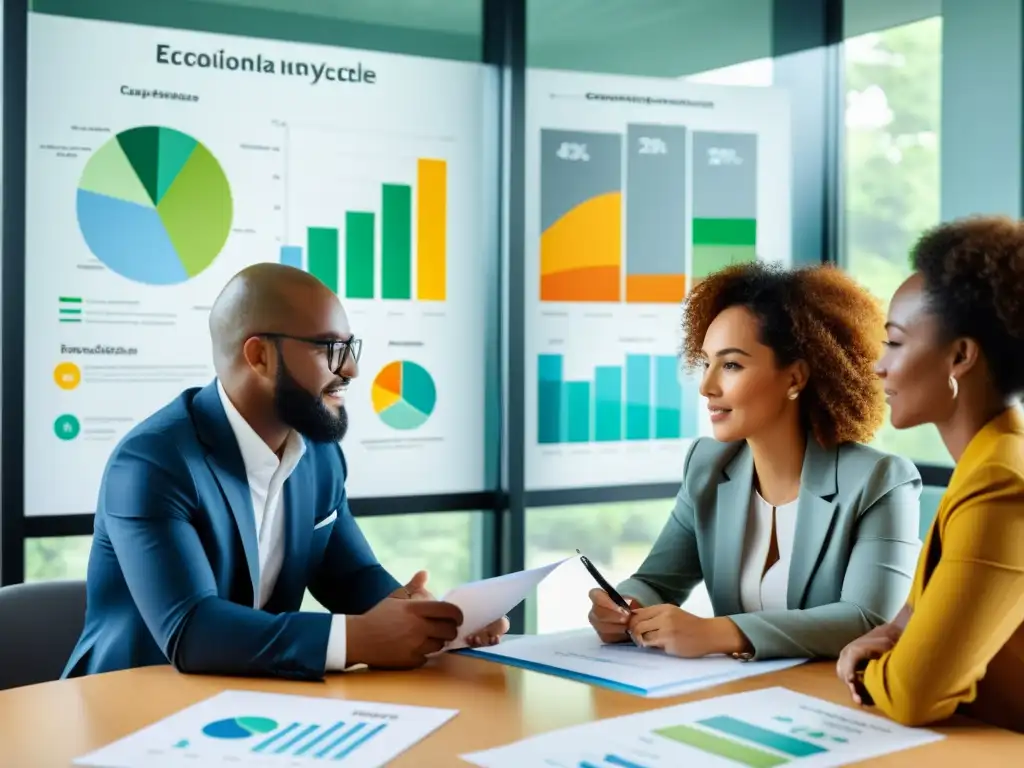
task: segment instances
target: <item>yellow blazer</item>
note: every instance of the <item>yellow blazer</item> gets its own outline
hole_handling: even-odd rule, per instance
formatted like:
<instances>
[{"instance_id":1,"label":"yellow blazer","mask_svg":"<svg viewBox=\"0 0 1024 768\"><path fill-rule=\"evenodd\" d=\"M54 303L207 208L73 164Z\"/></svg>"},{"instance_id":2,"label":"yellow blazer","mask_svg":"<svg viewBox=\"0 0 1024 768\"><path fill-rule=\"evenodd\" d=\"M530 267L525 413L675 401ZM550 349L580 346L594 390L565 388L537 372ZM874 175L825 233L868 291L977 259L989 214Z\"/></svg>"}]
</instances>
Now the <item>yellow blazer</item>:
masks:
<instances>
[{"instance_id":1,"label":"yellow blazer","mask_svg":"<svg viewBox=\"0 0 1024 768\"><path fill-rule=\"evenodd\" d=\"M922 725L947 718L956 711L1003 728L1024 732L1024 456L1024 412L1013 407L988 423L969 443L955 469L922 549L908 601L913 613L894 649L866 666L863 683L876 705L893 719L907 725Z\"/></svg>"}]
</instances>

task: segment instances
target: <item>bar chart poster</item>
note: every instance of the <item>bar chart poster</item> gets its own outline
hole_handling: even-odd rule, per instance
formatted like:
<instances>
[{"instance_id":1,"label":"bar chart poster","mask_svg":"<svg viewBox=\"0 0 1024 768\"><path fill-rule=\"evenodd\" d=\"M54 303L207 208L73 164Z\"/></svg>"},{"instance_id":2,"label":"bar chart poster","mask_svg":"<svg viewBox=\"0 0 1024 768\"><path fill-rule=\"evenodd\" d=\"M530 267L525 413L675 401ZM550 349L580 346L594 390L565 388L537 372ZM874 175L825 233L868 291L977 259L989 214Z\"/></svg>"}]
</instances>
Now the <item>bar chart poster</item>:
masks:
<instances>
[{"instance_id":1,"label":"bar chart poster","mask_svg":"<svg viewBox=\"0 0 1024 768\"><path fill-rule=\"evenodd\" d=\"M498 142L480 105L497 99L497 79L482 65L392 54L30 13L28 21L26 252L25 511L35 516L93 513L110 452L132 429L189 388L210 384L215 376L208 323L210 308L232 276L254 263L282 263L312 274L339 296L353 333L363 341L359 373L345 393L350 426L342 445L349 468L347 491L353 497L469 492L486 488L488 464L484 449L486 320L493 276L480 261L499 246L497 184L485 169L498 168ZM66 468L60 483L51 482L54 461ZM309 326L308 337L327 329Z\"/></svg>"},{"instance_id":2,"label":"bar chart poster","mask_svg":"<svg viewBox=\"0 0 1024 768\"><path fill-rule=\"evenodd\" d=\"M687 445L711 431L697 374L681 369L681 306L693 285L726 266L757 260L790 263L791 189L790 115L787 94L776 89L717 86L672 80L532 70L528 73L526 149L526 477L530 490L679 481Z\"/></svg>"},{"instance_id":3,"label":"bar chart poster","mask_svg":"<svg viewBox=\"0 0 1024 768\"><path fill-rule=\"evenodd\" d=\"M78 766L129 766L246 765L288 768L328 764L354 768L374 768L385 765L455 716L456 710L239 691L225 691L74 761Z\"/></svg>"}]
</instances>

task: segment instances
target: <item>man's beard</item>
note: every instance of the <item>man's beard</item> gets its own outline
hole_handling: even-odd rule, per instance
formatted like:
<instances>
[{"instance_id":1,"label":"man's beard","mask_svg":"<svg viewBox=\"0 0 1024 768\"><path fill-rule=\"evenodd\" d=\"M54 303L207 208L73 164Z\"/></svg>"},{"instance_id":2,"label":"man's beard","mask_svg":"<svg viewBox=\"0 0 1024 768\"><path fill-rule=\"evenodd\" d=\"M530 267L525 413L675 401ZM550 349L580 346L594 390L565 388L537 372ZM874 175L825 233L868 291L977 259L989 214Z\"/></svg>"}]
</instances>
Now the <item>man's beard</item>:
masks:
<instances>
[{"instance_id":1,"label":"man's beard","mask_svg":"<svg viewBox=\"0 0 1024 768\"><path fill-rule=\"evenodd\" d=\"M279 419L307 439L315 443L339 442L347 432L348 424L347 410L341 405L337 414L331 413L321 396L311 394L293 378L283 361L280 359L276 380L274 399L274 408Z\"/></svg>"}]
</instances>

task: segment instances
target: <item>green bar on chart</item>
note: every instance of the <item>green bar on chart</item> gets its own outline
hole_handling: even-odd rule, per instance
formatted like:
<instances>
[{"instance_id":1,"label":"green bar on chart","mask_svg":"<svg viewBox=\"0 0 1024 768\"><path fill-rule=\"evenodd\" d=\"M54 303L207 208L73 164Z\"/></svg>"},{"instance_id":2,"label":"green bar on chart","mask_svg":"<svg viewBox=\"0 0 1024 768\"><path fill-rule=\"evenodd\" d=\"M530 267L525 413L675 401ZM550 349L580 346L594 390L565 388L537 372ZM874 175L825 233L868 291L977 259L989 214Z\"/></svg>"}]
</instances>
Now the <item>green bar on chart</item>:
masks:
<instances>
[{"instance_id":1,"label":"green bar on chart","mask_svg":"<svg viewBox=\"0 0 1024 768\"><path fill-rule=\"evenodd\" d=\"M345 250L346 268L345 291L346 297L352 299L374 299L374 214L370 212L347 211L346 215L345 232Z\"/></svg>"},{"instance_id":2,"label":"green bar on chart","mask_svg":"<svg viewBox=\"0 0 1024 768\"><path fill-rule=\"evenodd\" d=\"M327 286L331 291L337 293L338 289L339 265L338 255L339 245L338 229L333 228L309 227L307 231L307 249L308 271Z\"/></svg>"},{"instance_id":3,"label":"green bar on chart","mask_svg":"<svg viewBox=\"0 0 1024 768\"><path fill-rule=\"evenodd\" d=\"M758 151L756 134L696 131L692 138L693 173L692 182L692 275L695 282L731 265L755 261L757 257L757 208L758 188L757 163Z\"/></svg>"},{"instance_id":4,"label":"green bar on chart","mask_svg":"<svg viewBox=\"0 0 1024 768\"><path fill-rule=\"evenodd\" d=\"M411 299L411 274L412 268L411 257L412 229L411 190L410 185L384 184L382 190L382 299Z\"/></svg>"},{"instance_id":5,"label":"green bar on chart","mask_svg":"<svg viewBox=\"0 0 1024 768\"><path fill-rule=\"evenodd\" d=\"M656 734L670 740L734 762L752 768L773 768L791 762L786 758L685 725L677 725L655 730Z\"/></svg>"}]
</instances>

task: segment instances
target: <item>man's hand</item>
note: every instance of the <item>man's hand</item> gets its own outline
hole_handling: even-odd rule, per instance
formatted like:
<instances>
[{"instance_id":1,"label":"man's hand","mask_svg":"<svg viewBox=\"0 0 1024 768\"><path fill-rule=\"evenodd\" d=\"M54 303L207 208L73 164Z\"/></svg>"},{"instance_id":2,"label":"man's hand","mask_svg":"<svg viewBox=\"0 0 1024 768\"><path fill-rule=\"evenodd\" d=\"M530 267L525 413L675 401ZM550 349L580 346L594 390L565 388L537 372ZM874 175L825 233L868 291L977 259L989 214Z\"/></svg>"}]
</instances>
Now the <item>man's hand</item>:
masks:
<instances>
[{"instance_id":1,"label":"man's hand","mask_svg":"<svg viewBox=\"0 0 1024 768\"><path fill-rule=\"evenodd\" d=\"M638 644L644 647L660 648L670 655L686 658L698 658L718 651L715 647L715 634L709 619L700 618L674 605L662 604L634 611L629 623L629 628Z\"/></svg>"},{"instance_id":2,"label":"man's hand","mask_svg":"<svg viewBox=\"0 0 1024 768\"><path fill-rule=\"evenodd\" d=\"M472 648L488 645L488 646L497 644L502 636L507 633L510 627L509 621L507 617L503 617L487 626L478 632L465 638L467 645Z\"/></svg>"},{"instance_id":3,"label":"man's hand","mask_svg":"<svg viewBox=\"0 0 1024 768\"><path fill-rule=\"evenodd\" d=\"M390 597L398 599L418 599L435 600L434 596L426 589L426 583L428 579L428 573L425 571L417 571L405 586L399 588L390 594Z\"/></svg>"},{"instance_id":4,"label":"man's hand","mask_svg":"<svg viewBox=\"0 0 1024 768\"><path fill-rule=\"evenodd\" d=\"M461 610L452 604L428 599L417 598L413 599L384 599L365 614L346 616L347 663L352 664L360 663L379 668L410 669L423 665L429 654L439 651L449 642L455 639L463 619Z\"/></svg>"},{"instance_id":5,"label":"man's hand","mask_svg":"<svg viewBox=\"0 0 1024 768\"><path fill-rule=\"evenodd\" d=\"M628 642L630 638L628 631L631 614L616 604L603 589L595 588L588 593L593 606L588 615L589 620L602 642L607 643ZM627 599L632 611L641 608L640 604L631 598Z\"/></svg>"}]
</instances>

